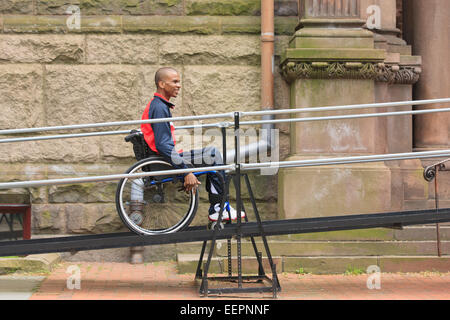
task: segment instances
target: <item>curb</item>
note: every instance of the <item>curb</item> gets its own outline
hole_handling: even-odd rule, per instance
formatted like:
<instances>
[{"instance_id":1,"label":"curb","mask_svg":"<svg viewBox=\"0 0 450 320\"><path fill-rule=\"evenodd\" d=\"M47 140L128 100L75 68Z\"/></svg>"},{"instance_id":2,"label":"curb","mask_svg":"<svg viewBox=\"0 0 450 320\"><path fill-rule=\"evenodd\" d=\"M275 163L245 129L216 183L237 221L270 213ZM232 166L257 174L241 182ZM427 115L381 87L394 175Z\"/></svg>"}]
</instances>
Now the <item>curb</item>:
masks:
<instances>
[{"instance_id":1,"label":"curb","mask_svg":"<svg viewBox=\"0 0 450 320\"><path fill-rule=\"evenodd\" d=\"M50 253L48 254L43 254L29 255L25 257L0 258L0 275L4 271L8 272L12 271L35 272L51 272L55 265L61 261L61 256L57 253Z\"/></svg>"}]
</instances>

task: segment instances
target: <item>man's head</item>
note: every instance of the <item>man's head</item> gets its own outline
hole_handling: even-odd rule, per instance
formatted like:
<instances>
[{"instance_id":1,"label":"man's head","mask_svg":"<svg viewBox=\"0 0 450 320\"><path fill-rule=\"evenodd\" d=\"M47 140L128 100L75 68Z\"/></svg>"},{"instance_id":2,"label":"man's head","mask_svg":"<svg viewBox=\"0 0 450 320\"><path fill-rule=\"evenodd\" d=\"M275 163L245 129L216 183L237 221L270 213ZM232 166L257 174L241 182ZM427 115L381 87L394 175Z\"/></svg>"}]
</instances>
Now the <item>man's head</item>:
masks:
<instances>
[{"instance_id":1,"label":"man's head","mask_svg":"<svg viewBox=\"0 0 450 320\"><path fill-rule=\"evenodd\" d=\"M180 77L177 71L170 67L165 67L158 70L155 75L155 81L157 92L161 94L169 100L172 97L176 98L178 94L181 87L181 82Z\"/></svg>"}]
</instances>

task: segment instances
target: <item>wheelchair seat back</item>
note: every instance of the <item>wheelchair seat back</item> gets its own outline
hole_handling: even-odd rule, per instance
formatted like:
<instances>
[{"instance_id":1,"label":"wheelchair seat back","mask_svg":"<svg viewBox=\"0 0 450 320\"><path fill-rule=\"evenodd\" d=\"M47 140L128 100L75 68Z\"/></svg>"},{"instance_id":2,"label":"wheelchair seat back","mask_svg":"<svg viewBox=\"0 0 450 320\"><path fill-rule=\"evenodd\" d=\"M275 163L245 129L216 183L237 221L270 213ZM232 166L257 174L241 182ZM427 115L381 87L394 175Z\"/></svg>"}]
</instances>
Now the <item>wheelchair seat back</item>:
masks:
<instances>
[{"instance_id":1,"label":"wheelchair seat back","mask_svg":"<svg viewBox=\"0 0 450 320\"><path fill-rule=\"evenodd\" d=\"M138 130L132 130L129 135L125 137L125 141L133 143L133 150L137 161L149 158L156 161L160 160L161 161L167 162L163 157L159 155L149 148L145 140L142 132ZM155 171L163 171L172 169L168 165L160 163L155 163L144 166L142 169L144 172ZM158 176L152 178L159 181L173 176L166 175L168 176Z\"/></svg>"}]
</instances>

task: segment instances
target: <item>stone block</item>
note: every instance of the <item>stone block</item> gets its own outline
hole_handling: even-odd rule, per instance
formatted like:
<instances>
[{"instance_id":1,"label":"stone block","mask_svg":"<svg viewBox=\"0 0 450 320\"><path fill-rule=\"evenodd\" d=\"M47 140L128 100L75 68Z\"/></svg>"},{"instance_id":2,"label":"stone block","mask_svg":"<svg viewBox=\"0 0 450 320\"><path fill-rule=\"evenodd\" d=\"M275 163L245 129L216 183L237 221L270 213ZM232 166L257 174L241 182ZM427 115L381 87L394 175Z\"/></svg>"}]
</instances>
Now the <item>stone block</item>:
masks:
<instances>
[{"instance_id":1,"label":"stone block","mask_svg":"<svg viewBox=\"0 0 450 320\"><path fill-rule=\"evenodd\" d=\"M0 204L28 204L31 202L30 199L30 195L28 191L24 189L13 189L9 190L4 190L0 191Z\"/></svg>"},{"instance_id":2,"label":"stone block","mask_svg":"<svg viewBox=\"0 0 450 320\"><path fill-rule=\"evenodd\" d=\"M132 1L127 1L125 7L121 8L123 13L127 13L133 15L183 15L184 11L183 4L183 0L150 0L142 1L130 0Z\"/></svg>"},{"instance_id":3,"label":"stone block","mask_svg":"<svg viewBox=\"0 0 450 320\"><path fill-rule=\"evenodd\" d=\"M256 16L225 16L220 18L222 25L222 30L221 28L223 34L261 34L261 18ZM282 35L291 36L295 31L295 29L298 23L298 17L275 17L274 22L275 35Z\"/></svg>"},{"instance_id":4,"label":"stone block","mask_svg":"<svg viewBox=\"0 0 450 320\"><path fill-rule=\"evenodd\" d=\"M216 0L212 1L208 0L188 0L186 3L186 15L200 15L223 16L259 16L261 13L261 2L258 0ZM293 0L274 0L274 11L276 16L298 16L298 8L297 1Z\"/></svg>"},{"instance_id":5,"label":"stone block","mask_svg":"<svg viewBox=\"0 0 450 320\"><path fill-rule=\"evenodd\" d=\"M33 1L25 0L2 0L0 3L0 14L33 14Z\"/></svg>"},{"instance_id":6,"label":"stone block","mask_svg":"<svg viewBox=\"0 0 450 320\"><path fill-rule=\"evenodd\" d=\"M198 254L189 254L191 255L181 254L183 255L177 254L177 269L178 273L183 274L190 273L194 273L196 272L199 256ZM213 257L210 264L209 270L209 274L217 274L223 272L223 258Z\"/></svg>"},{"instance_id":7,"label":"stone block","mask_svg":"<svg viewBox=\"0 0 450 320\"><path fill-rule=\"evenodd\" d=\"M130 261L130 250L129 246L124 248L105 249L99 250L93 250L74 252L65 252L61 253L62 260L70 262L121 262L121 263Z\"/></svg>"},{"instance_id":8,"label":"stone block","mask_svg":"<svg viewBox=\"0 0 450 320\"><path fill-rule=\"evenodd\" d=\"M107 68L97 65L81 66L57 65L46 66L47 71L45 83L46 89L46 109L48 125L66 125L80 123L92 123L135 120L140 113L141 106L139 102L139 84L140 78L137 68L133 66L112 65ZM96 143L95 138L83 139L91 143Z\"/></svg>"},{"instance_id":9,"label":"stone block","mask_svg":"<svg viewBox=\"0 0 450 320\"><path fill-rule=\"evenodd\" d=\"M183 104L186 110L193 110L188 114L182 114L184 115L220 113L236 111L236 110L243 111L258 110L260 105L260 71L258 67L244 66L217 66L213 68L206 66L186 66L184 74L184 85Z\"/></svg>"},{"instance_id":10,"label":"stone block","mask_svg":"<svg viewBox=\"0 0 450 320\"><path fill-rule=\"evenodd\" d=\"M369 266L378 264L378 260L377 257L283 257L283 272L300 272L316 274L342 274L351 269L361 269L366 271Z\"/></svg>"},{"instance_id":11,"label":"stone block","mask_svg":"<svg viewBox=\"0 0 450 320\"><path fill-rule=\"evenodd\" d=\"M438 200L441 201L446 201L450 200L450 172L447 168L447 171L439 171L437 175L437 180ZM435 182L434 180L426 183L428 184L429 196L430 199L435 199ZM449 163L449 162L446 163L448 169Z\"/></svg>"},{"instance_id":12,"label":"stone block","mask_svg":"<svg viewBox=\"0 0 450 320\"><path fill-rule=\"evenodd\" d=\"M381 256L392 255L401 256L432 256L437 254L436 241L294 241L270 241L270 251L280 256ZM251 256L254 252L253 246L249 240L242 241L242 255ZM447 255L450 249L450 241L441 241L441 249L443 255ZM225 242L216 252L218 256L227 256L227 247ZM262 242L258 239L256 241L258 248L264 248ZM232 248L232 252L236 252L237 248L233 240ZM263 253L265 255L264 250L260 249Z\"/></svg>"},{"instance_id":13,"label":"stone block","mask_svg":"<svg viewBox=\"0 0 450 320\"><path fill-rule=\"evenodd\" d=\"M93 183L83 183L68 185L58 185L50 186L48 190L49 202L52 203L90 203L115 202L115 195L117 184L116 182L95 182Z\"/></svg>"},{"instance_id":14,"label":"stone block","mask_svg":"<svg viewBox=\"0 0 450 320\"><path fill-rule=\"evenodd\" d=\"M275 37L275 41L274 46L275 56L278 58L282 55L285 50L289 47L289 41L291 37L286 35L279 35ZM280 64L276 64L277 67Z\"/></svg>"},{"instance_id":15,"label":"stone block","mask_svg":"<svg viewBox=\"0 0 450 320\"><path fill-rule=\"evenodd\" d=\"M124 161L124 163L120 162L116 162L114 166L109 163L95 162L97 163L82 163L78 162L66 163L49 163L47 166L48 178L51 179L65 178L79 176L89 176L104 175L122 173L126 171L133 163L133 161Z\"/></svg>"},{"instance_id":16,"label":"stone block","mask_svg":"<svg viewBox=\"0 0 450 320\"><path fill-rule=\"evenodd\" d=\"M246 16L257 15L259 11L260 13L261 3L259 0L216 0L212 1L208 0L187 0L186 5L186 15L199 15L222 16L222 15L229 16L240 16L238 15Z\"/></svg>"},{"instance_id":17,"label":"stone block","mask_svg":"<svg viewBox=\"0 0 450 320\"><path fill-rule=\"evenodd\" d=\"M82 16L80 22L80 29L71 29L67 32L78 32L85 33L89 32L102 33L122 33L122 17L118 16Z\"/></svg>"},{"instance_id":18,"label":"stone block","mask_svg":"<svg viewBox=\"0 0 450 320\"><path fill-rule=\"evenodd\" d=\"M144 247L144 254L143 254L145 263L146 262L171 261L175 261L177 256L176 245L177 244L167 244L163 245L159 245L151 246Z\"/></svg>"},{"instance_id":19,"label":"stone block","mask_svg":"<svg viewBox=\"0 0 450 320\"><path fill-rule=\"evenodd\" d=\"M286 110L289 109L290 103L290 88L288 83L282 77L278 66L275 67L274 82L274 109L282 109ZM281 134L289 134L290 130L290 123L280 123L275 125L276 129L280 130L280 140L281 138ZM289 119L290 115L285 114L283 115L278 115L274 117L277 119ZM280 156L279 159L283 159L285 158Z\"/></svg>"},{"instance_id":20,"label":"stone block","mask_svg":"<svg viewBox=\"0 0 450 320\"><path fill-rule=\"evenodd\" d=\"M427 272L440 272L445 273L450 272L450 257L446 256L447 257L379 257L379 265L382 273L397 272L410 273Z\"/></svg>"},{"instance_id":21,"label":"stone block","mask_svg":"<svg viewBox=\"0 0 450 320\"><path fill-rule=\"evenodd\" d=\"M250 173L249 176L250 183L253 194L256 201L276 201L277 197L277 184L278 180L276 175L260 175L258 171L258 174ZM241 195L243 199L250 199L249 193L244 178L241 181ZM235 200L236 198L236 193L233 181L230 186L230 192L229 190L230 199ZM249 208L251 205L249 202Z\"/></svg>"},{"instance_id":22,"label":"stone block","mask_svg":"<svg viewBox=\"0 0 450 320\"><path fill-rule=\"evenodd\" d=\"M352 230L338 231L326 232L303 234L293 234L284 236L276 237L270 237L270 239L278 240L291 241L388 241L399 240L394 237L394 230L381 228L374 229L362 229Z\"/></svg>"},{"instance_id":23,"label":"stone block","mask_svg":"<svg viewBox=\"0 0 450 320\"><path fill-rule=\"evenodd\" d=\"M375 153L375 149L380 142L380 136L376 133L377 127L377 121L373 118L365 118L361 119L355 119L301 122L291 124L292 152L296 154L327 154L331 155ZM291 104L295 106L309 107L342 105L372 102L374 86L374 82L369 80L333 79L300 79L290 86L293 93ZM353 111L336 111L334 112L318 112L302 113L301 117L316 117L334 115L349 115ZM370 113L369 109L359 109L358 113ZM348 97L354 97L350 103Z\"/></svg>"},{"instance_id":24,"label":"stone block","mask_svg":"<svg viewBox=\"0 0 450 320\"><path fill-rule=\"evenodd\" d=\"M435 200L426 200L423 199L419 200L405 200L404 203L404 210L408 211L419 210L423 210L434 209L436 208L435 204ZM440 207L443 208L448 208L450 204L450 201L446 201L445 203L441 201L440 203Z\"/></svg>"},{"instance_id":25,"label":"stone block","mask_svg":"<svg viewBox=\"0 0 450 320\"><path fill-rule=\"evenodd\" d=\"M162 64L171 65L169 64L200 65L260 65L260 41L259 37L253 36L222 36L218 35L210 36L187 35L185 36L165 36L161 37L160 58Z\"/></svg>"},{"instance_id":26,"label":"stone block","mask_svg":"<svg viewBox=\"0 0 450 320\"><path fill-rule=\"evenodd\" d=\"M260 17L252 16L228 16L221 18L222 24L221 29L223 34L261 34L261 21Z\"/></svg>"},{"instance_id":27,"label":"stone block","mask_svg":"<svg viewBox=\"0 0 450 320\"><path fill-rule=\"evenodd\" d=\"M0 101L0 110L2 110L2 115L0 119L0 129L20 128L40 126L44 124L43 94L42 79L43 76L42 67L35 65L0 65L0 95L2 98ZM3 159L6 155L2 151Z\"/></svg>"},{"instance_id":28,"label":"stone block","mask_svg":"<svg viewBox=\"0 0 450 320\"><path fill-rule=\"evenodd\" d=\"M177 265L178 273L182 274L189 273L196 273L199 256L198 254L177 254ZM222 274L227 273L227 266L228 260L225 258L213 257L207 274ZM258 263L256 257L242 257L242 263L241 265L243 274L252 275L256 275L258 272ZM282 257L273 257L273 261L277 266L277 273L282 272ZM269 262L267 258L263 258L263 265L264 269L269 276L271 275L271 271ZM232 256L232 268L236 273L237 269L237 258Z\"/></svg>"},{"instance_id":29,"label":"stone block","mask_svg":"<svg viewBox=\"0 0 450 320\"><path fill-rule=\"evenodd\" d=\"M274 20L275 35L281 35L292 36L295 32L295 30L298 24L298 18L297 16L293 17L283 17L279 16L281 17L275 17Z\"/></svg>"},{"instance_id":30,"label":"stone block","mask_svg":"<svg viewBox=\"0 0 450 320\"><path fill-rule=\"evenodd\" d=\"M282 63L287 59L298 59L304 61L359 61L373 61L382 62L385 58L386 53L385 50L371 49L335 48L322 48L318 49L314 48L294 49L288 48L282 58Z\"/></svg>"},{"instance_id":31,"label":"stone block","mask_svg":"<svg viewBox=\"0 0 450 320\"><path fill-rule=\"evenodd\" d=\"M118 215L115 207L115 203L111 203L107 204L73 204L65 206L65 212L67 223L67 233L79 233L83 234L88 233L105 233L116 232L124 229L123 223Z\"/></svg>"},{"instance_id":32,"label":"stone block","mask_svg":"<svg viewBox=\"0 0 450 320\"><path fill-rule=\"evenodd\" d=\"M420 200L420 199L424 200L428 199L428 187L429 183L424 179L423 174L423 168L418 168L414 170L407 169L403 170L403 177L404 199L409 200Z\"/></svg>"},{"instance_id":33,"label":"stone block","mask_svg":"<svg viewBox=\"0 0 450 320\"><path fill-rule=\"evenodd\" d=\"M157 48L159 44L158 38L154 36L144 35L88 35L86 39L86 62L89 64L158 64L158 57Z\"/></svg>"},{"instance_id":34,"label":"stone block","mask_svg":"<svg viewBox=\"0 0 450 320\"><path fill-rule=\"evenodd\" d=\"M119 248L73 252L65 252L61 254L63 260L73 262L106 262L129 263L131 259L131 247L125 247L123 248ZM162 262L171 261L175 261L177 256L176 251L175 244L168 244L164 245L156 245L144 247L143 258L144 256L144 263ZM122 231L126 232L127 228Z\"/></svg>"},{"instance_id":35,"label":"stone block","mask_svg":"<svg viewBox=\"0 0 450 320\"><path fill-rule=\"evenodd\" d=\"M297 168L281 169L279 173L279 214L282 219L336 216L353 214L376 213L388 212L390 208L390 171L383 165L361 164L353 166L330 166L311 168Z\"/></svg>"},{"instance_id":36,"label":"stone block","mask_svg":"<svg viewBox=\"0 0 450 320\"><path fill-rule=\"evenodd\" d=\"M395 239L401 241L412 241L416 240L423 241L435 241L437 238L437 234L436 225L432 226L416 226L406 227L402 230L394 230L395 235ZM446 241L450 240L450 228L442 224L439 229L440 239Z\"/></svg>"},{"instance_id":37,"label":"stone block","mask_svg":"<svg viewBox=\"0 0 450 320\"><path fill-rule=\"evenodd\" d=\"M32 234L47 233L45 234L66 233L66 217L65 208L59 205L41 204L34 204L32 207Z\"/></svg>"},{"instance_id":38,"label":"stone block","mask_svg":"<svg viewBox=\"0 0 450 320\"><path fill-rule=\"evenodd\" d=\"M48 161L52 162L56 161L67 162L93 162L99 159L99 152L98 139L90 137L89 140L81 138L71 139L47 140L32 142L23 142L11 144L8 149L8 153L0 153L0 162L43 162Z\"/></svg>"},{"instance_id":39,"label":"stone block","mask_svg":"<svg viewBox=\"0 0 450 320\"><path fill-rule=\"evenodd\" d=\"M183 5L182 0L99 0L44 0L40 0L37 7L38 13L43 15L50 14L63 15L69 6L70 5L77 5L80 9L82 15L104 15L115 14L124 15L128 14L135 15L180 15L183 11Z\"/></svg>"},{"instance_id":40,"label":"stone block","mask_svg":"<svg viewBox=\"0 0 450 320\"><path fill-rule=\"evenodd\" d=\"M298 17L298 1L296 0L275 0L274 5L274 9L276 17L277 16L293 16Z\"/></svg>"},{"instance_id":41,"label":"stone block","mask_svg":"<svg viewBox=\"0 0 450 320\"><path fill-rule=\"evenodd\" d=\"M5 35L0 35L0 57L3 62L12 63L84 63L84 37L80 35Z\"/></svg>"},{"instance_id":42,"label":"stone block","mask_svg":"<svg viewBox=\"0 0 450 320\"><path fill-rule=\"evenodd\" d=\"M4 17L4 25L3 29L5 33L83 33L90 32L113 33L120 33L122 29L122 18L119 16L109 15L111 16L81 16L79 29L75 26L68 26L70 16L54 15L41 15L37 16L19 15L8 15Z\"/></svg>"},{"instance_id":43,"label":"stone block","mask_svg":"<svg viewBox=\"0 0 450 320\"><path fill-rule=\"evenodd\" d=\"M0 165L0 180L5 182L9 181L20 180L39 180L46 179L47 175L46 174L46 166L38 163L31 164L23 163L4 163ZM19 188L14 190L20 190Z\"/></svg>"},{"instance_id":44,"label":"stone block","mask_svg":"<svg viewBox=\"0 0 450 320\"><path fill-rule=\"evenodd\" d=\"M298 48L343 48L347 47L356 48L368 48L373 47L373 39L369 38L337 38L315 37L296 37L292 44L293 45Z\"/></svg>"},{"instance_id":45,"label":"stone block","mask_svg":"<svg viewBox=\"0 0 450 320\"><path fill-rule=\"evenodd\" d=\"M56 253L52 253L48 254L43 254L29 255L23 258L0 258L0 269L8 269L19 270L22 272L32 272L36 273L41 272L50 272L61 260L60 254Z\"/></svg>"},{"instance_id":46,"label":"stone block","mask_svg":"<svg viewBox=\"0 0 450 320\"><path fill-rule=\"evenodd\" d=\"M65 33L69 31L66 22L67 18L63 16L42 16L20 15L7 15L3 17L3 29L4 33Z\"/></svg>"},{"instance_id":47,"label":"stone block","mask_svg":"<svg viewBox=\"0 0 450 320\"><path fill-rule=\"evenodd\" d=\"M113 136L108 136L102 137L100 143L101 153L100 158L105 161L115 161L119 160L124 159L130 160L130 167L134 160L136 162L132 144L124 141L125 135L115 135ZM140 118L137 114L136 119Z\"/></svg>"},{"instance_id":48,"label":"stone block","mask_svg":"<svg viewBox=\"0 0 450 320\"><path fill-rule=\"evenodd\" d=\"M192 17L162 16L123 16L123 31L126 32L140 32L138 33L149 32L163 34L180 34L184 33L195 34L216 34L220 32L220 20L215 17L206 16L200 17L196 16Z\"/></svg>"}]
</instances>

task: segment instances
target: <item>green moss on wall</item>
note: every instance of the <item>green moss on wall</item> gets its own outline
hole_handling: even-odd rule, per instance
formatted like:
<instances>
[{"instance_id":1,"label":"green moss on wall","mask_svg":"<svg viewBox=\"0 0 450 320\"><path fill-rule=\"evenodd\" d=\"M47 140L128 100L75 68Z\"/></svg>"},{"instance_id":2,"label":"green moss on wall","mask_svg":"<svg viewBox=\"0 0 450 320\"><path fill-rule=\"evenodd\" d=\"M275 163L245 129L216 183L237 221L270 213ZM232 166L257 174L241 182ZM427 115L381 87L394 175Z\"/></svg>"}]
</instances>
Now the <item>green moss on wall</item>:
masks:
<instances>
[{"instance_id":1,"label":"green moss on wall","mask_svg":"<svg viewBox=\"0 0 450 320\"><path fill-rule=\"evenodd\" d=\"M196 0L189 0L186 7L186 14L189 15L253 15L260 10L260 0L218 0L214 1Z\"/></svg>"}]
</instances>

